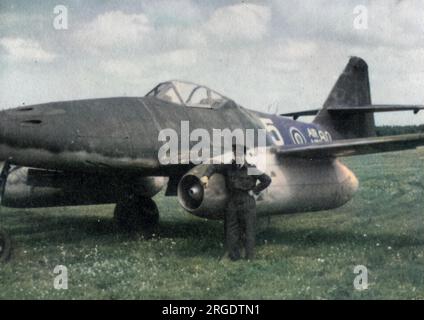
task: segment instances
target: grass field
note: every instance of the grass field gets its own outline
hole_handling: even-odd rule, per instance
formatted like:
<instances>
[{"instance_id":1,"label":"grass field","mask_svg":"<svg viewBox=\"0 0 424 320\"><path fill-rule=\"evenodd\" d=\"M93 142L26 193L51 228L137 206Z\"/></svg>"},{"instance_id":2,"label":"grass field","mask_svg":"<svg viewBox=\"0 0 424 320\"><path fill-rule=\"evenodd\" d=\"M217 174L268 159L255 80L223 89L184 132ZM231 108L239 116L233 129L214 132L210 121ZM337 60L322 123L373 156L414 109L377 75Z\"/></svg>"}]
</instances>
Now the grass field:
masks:
<instances>
[{"instance_id":1,"label":"grass field","mask_svg":"<svg viewBox=\"0 0 424 320\"><path fill-rule=\"evenodd\" d=\"M11 262L0 266L0 298L119 299L175 298L202 299L262 298L273 299L424 299L424 192L423 159L415 152L408 152L350 158L344 160L357 175L361 183L359 192L349 204L337 210L288 216L273 217L269 226L263 221L258 237L257 260L250 262L241 261L234 263L220 260L222 253L222 223L198 219L184 212L173 198L156 197L161 213L161 224L158 234L147 242L140 237L121 234L115 230L112 220L113 206L101 206L16 210L0 208L0 223L14 238L14 252ZM369 271L369 289L357 292L353 286L354 275L353 268L357 265L365 265ZM53 289L54 269L55 265L64 265L68 268L69 290Z\"/></svg>"}]
</instances>

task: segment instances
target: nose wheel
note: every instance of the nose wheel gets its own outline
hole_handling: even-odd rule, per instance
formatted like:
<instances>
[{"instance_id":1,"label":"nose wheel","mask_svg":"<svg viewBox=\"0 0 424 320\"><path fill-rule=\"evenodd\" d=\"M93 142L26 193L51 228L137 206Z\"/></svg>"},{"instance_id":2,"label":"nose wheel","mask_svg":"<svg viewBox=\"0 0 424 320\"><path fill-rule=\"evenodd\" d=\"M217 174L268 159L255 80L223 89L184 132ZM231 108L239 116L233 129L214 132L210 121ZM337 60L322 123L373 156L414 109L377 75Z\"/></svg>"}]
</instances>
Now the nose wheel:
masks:
<instances>
[{"instance_id":1,"label":"nose wheel","mask_svg":"<svg viewBox=\"0 0 424 320\"><path fill-rule=\"evenodd\" d=\"M153 234L159 223L159 211L154 201L151 198L134 196L130 198L117 203L114 212L114 218L117 225L121 230L133 232L138 231L142 232L146 237L150 237Z\"/></svg>"},{"instance_id":2,"label":"nose wheel","mask_svg":"<svg viewBox=\"0 0 424 320\"><path fill-rule=\"evenodd\" d=\"M11 244L10 237L4 231L0 230L0 262L5 262L10 258L11 248Z\"/></svg>"}]
</instances>

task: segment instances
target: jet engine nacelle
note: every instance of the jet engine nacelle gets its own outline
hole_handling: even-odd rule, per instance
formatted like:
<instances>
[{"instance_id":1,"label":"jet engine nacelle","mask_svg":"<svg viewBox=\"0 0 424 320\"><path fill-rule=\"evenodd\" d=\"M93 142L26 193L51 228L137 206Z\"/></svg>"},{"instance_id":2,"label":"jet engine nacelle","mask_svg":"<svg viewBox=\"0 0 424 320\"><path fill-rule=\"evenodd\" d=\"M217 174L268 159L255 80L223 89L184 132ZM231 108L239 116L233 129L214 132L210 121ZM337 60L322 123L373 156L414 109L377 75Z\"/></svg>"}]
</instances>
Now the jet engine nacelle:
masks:
<instances>
[{"instance_id":1,"label":"jet engine nacelle","mask_svg":"<svg viewBox=\"0 0 424 320\"><path fill-rule=\"evenodd\" d=\"M159 177L140 177L136 179L132 177L123 177L86 174L78 174L36 169L25 167L13 167L13 165L7 175L7 180L2 184L0 192L2 193L1 201L1 205L8 207L21 208L49 207L60 206L85 205L115 203L128 196L131 192L142 196L151 197L160 191L166 182L165 178Z\"/></svg>"},{"instance_id":2,"label":"jet engine nacelle","mask_svg":"<svg viewBox=\"0 0 424 320\"><path fill-rule=\"evenodd\" d=\"M214 174L209 180L207 188L204 187L200 181L200 179L204 174L208 166L209 165L198 165L183 176L178 185L178 200L181 206L190 213L199 217L211 219L223 219L225 206L229 197L228 192L225 186L225 178L220 174Z\"/></svg>"}]
</instances>

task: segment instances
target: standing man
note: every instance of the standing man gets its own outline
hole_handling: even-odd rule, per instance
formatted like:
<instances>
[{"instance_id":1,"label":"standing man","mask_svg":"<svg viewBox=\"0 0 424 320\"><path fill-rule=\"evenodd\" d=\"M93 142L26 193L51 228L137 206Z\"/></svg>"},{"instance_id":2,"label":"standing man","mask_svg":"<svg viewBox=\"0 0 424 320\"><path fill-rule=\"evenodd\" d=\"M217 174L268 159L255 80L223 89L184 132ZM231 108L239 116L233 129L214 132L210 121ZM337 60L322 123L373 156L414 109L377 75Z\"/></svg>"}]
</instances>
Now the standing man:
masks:
<instances>
[{"instance_id":1,"label":"standing man","mask_svg":"<svg viewBox=\"0 0 424 320\"><path fill-rule=\"evenodd\" d=\"M250 260L254 258L254 253L256 230L256 201L253 194L258 195L269 186L271 182L271 178L267 175L258 171L254 165L251 165L246 162L246 147L243 147L243 152L237 153L237 146L233 144L233 159L231 164L221 164L209 166L201 180L204 186L207 187L208 181L213 174L218 173L224 175L227 188L229 192L229 200L226 208L224 225L227 249L231 260L236 260L240 259L240 241L244 246L246 255L245 258Z\"/></svg>"}]
</instances>

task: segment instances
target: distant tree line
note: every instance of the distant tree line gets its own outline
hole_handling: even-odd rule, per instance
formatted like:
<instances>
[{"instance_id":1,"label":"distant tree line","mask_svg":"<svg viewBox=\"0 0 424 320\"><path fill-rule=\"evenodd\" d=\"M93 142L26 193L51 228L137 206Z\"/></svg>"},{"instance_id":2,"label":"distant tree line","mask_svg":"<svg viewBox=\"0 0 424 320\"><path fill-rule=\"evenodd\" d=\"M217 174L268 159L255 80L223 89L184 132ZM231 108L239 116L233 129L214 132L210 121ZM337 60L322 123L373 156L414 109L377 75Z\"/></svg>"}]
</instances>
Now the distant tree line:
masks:
<instances>
[{"instance_id":1,"label":"distant tree line","mask_svg":"<svg viewBox=\"0 0 424 320\"><path fill-rule=\"evenodd\" d=\"M412 126L380 126L376 128L377 136L384 136L397 135L404 134L423 133L424 131L424 125L414 126L410 125Z\"/></svg>"}]
</instances>

